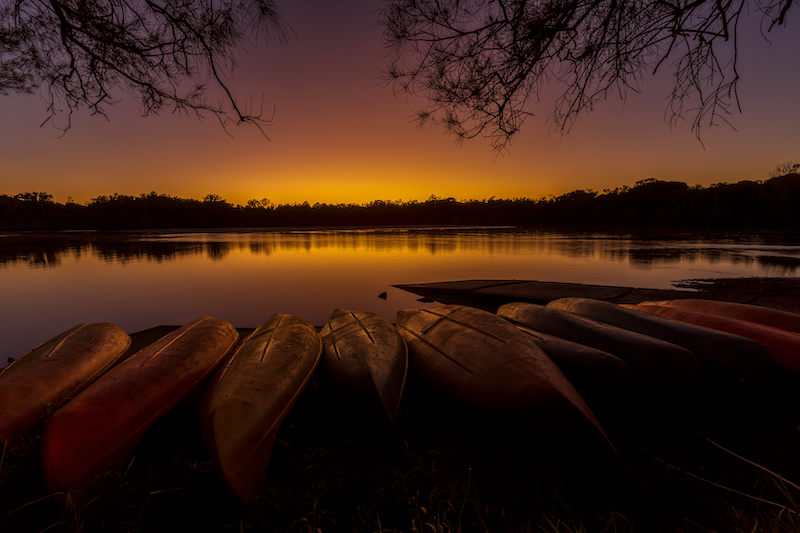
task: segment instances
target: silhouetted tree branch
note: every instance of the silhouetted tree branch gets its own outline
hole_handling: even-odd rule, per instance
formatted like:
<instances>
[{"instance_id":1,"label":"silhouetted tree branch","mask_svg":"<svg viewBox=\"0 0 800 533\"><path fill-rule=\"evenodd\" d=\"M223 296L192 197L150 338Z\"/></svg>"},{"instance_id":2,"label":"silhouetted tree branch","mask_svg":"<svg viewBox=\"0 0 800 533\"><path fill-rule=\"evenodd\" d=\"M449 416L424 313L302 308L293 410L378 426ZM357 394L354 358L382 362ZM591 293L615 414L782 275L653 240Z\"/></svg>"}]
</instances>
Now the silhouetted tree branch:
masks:
<instances>
[{"instance_id":1,"label":"silhouetted tree branch","mask_svg":"<svg viewBox=\"0 0 800 533\"><path fill-rule=\"evenodd\" d=\"M105 106L115 102L115 90L121 90L135 96L144 115L166 111L214 114L223 125L249 123L260 127L272 119L263 117L262 110L240 105L229 89L224 73L235 69L237 53L257 39L273 37L284 43L290 33L274 0L0 0L0 94L41 90L48 103L49 121L66 107L68 130L72 112L86 105L94 113L105 115ZM224 101L210 103L207 98L208 82L222 90Z\"/></svg>"},{"instance_id":2,"label":"silhouetted tree branch","mask_svg":"<svg viewBox=\"0 0 800 533\"><path fill-rule=\"evenodd\" d=\"M539 100L543 85L558 82L563 93L557 98L551 120L564 133L582 113L615 92L624 99L629 90L638 91L642 78L668 66L673 72L674 82L666 113L671 123L687 116L693 120L693 130L699 138L701 124L724 120L732 105L738 106L737 87L738 26L741 17L749 12L760 12L765 30L784 23L794 0L387 0L379 18L390 55L382 78L399 92L419 94L429 99L430 106L416 113L420 125L435 123L461 140L484 134L496 149L503 149L531 114L529 104Z\"/></svg>"}]
</instances>

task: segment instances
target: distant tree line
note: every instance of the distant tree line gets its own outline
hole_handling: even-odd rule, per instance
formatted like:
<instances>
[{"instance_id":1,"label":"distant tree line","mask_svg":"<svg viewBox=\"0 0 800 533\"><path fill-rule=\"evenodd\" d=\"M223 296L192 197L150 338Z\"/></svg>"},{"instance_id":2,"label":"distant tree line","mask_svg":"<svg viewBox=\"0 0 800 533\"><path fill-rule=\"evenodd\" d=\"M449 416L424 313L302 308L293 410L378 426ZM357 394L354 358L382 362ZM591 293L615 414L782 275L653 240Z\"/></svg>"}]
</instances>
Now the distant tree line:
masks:
<instances>
[{"instance_id":1,"label":"distant tree line","mask_svg":"<svg viewBox=\"0 0 800 533\"><path fill-rule=\"evenodd\" d=\"M96 197L84 205L73 202L57 203L47 192L27 192L10 196L0 194L0 230L137 230L183 228L329 227L441 225L509 225L529 227L564 226L612 226L727 229L740 228L800 230L800 176L797 164L789 164L785 171L776 171L769 180L716 184L706 187L651 178L639 181L635 185L603 190L602 194L592 190L577 190L557 197L471 200L462 201L434 196L425 201L375 201L365 204L296 203L275 205L266 199L249 201L244 205L234 205L211 193L202 200L179 198L153 192L134 196L116 194Z\"/></svg>"}]
</instances>

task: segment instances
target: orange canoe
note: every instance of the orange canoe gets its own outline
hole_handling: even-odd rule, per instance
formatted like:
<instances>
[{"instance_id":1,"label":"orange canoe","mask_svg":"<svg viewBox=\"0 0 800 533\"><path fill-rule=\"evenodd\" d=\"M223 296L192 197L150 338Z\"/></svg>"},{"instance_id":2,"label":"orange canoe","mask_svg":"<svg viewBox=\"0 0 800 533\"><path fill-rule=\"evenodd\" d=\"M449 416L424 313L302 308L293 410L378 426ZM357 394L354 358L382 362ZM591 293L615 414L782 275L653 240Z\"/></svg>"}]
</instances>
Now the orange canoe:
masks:
<instances>
[{"instance_id":1,"label":"orange canoe","mask_svg":"<svg viewBox=\"0 0 800 533\"><path fill-rule=\"evenodd\" d=\"M204 316L165 336L107 372L60 410L45 424L40 451L41 468L46 488L51 492L78 491L96 476L112 470L121 470L141 437L148 428L208 377L238 341L238 333L228 322Z\"/></svg>"},{"instance_id":2,"label":"orange canoe","mask_svg":"<svg viewBox=\"0 0 800 533\"><path fill-rule=\"evenodd\" d=\"M0 372L0 446L15 439L44 416L53 413L95 380L113 365L130 346L131 339L121 328L108 322L78 325L29 351Z\"/></svg>"},{"instance_id":3,"label":"orange canoe","mask_svg":"<svg viewBox=\"0 0 800 533\"><path fill-rule=\"evenodd\" d=\"M701 299L680 299L676 300L644 301L638 305L647 306L674 307L757 323L774 327L789 331L800 333L800 314L756 305L722 301Z\"/></svg>"},{"instance_id":4,"label":"orange canoe","mask_svg":"<svg viewBox=\"0 0 800 533\"><path fill-rule=\"evenodd\" d=\"M456 305L398 311L397 328L408 344L410 372L418 384L458 406L479 432L488 432L485 421L510 431L524 429L526 435L546 435L549 444L569 452L573 457L591 459L594 464L620 465L616 451L587 405L564 375L535 343L508 321L486 311ZM502 442L504 435L498 434L496 438Z\"/></svg>"},{"instance_id":5,"label":"orange canoe","mask_svg":"<svg viewBox=\"0 0 800 533\"><path fill-rule=\"evenodd\" d=\"M652 305L623 305L627 307L663 317L710 328L754 340L763 345L772 353L775 365L800 373L800 334L761 324L675 307L663 307Z\"/></svg>"},{"instance_id":6,"label":"orange canoe","mask_svg":"<svg viewBox=\"0 0 800 533\"><path fill-rule=\"evenodd\" d=\"M276 314L244 340L232 358L217 371L204 395L201 407L201 429L204 445L217 471L234 494L244 503L251 500L258 486L266 476L272 450L280 425L312 377L320 359L322 348L320 337L314 327L304 319L284 314Z\"/></svg>"},{"instance_id":7,"label":"orange canoe","mask_svg":"<svg viewBox=\"0 0 800 533\"><path fill-rule=\"evenodd\" d=\"M392 324L378 314L366 312L355 312L336 309L320 333L324 346L322 368L333 393L349 401L349 406L368 417L395 420L403 394L408 365L408 360L406 343Z\"/></svg>"}]
</instances>

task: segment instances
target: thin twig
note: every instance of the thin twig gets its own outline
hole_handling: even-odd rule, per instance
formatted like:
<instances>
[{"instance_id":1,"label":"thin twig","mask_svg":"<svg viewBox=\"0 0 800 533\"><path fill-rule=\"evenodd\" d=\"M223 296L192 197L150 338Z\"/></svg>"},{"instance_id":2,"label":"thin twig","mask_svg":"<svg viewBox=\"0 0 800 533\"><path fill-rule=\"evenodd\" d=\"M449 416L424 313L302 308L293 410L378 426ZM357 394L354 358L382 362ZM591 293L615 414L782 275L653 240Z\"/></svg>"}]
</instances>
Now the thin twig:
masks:
<instances>
[{"instance_id":1,"label":"thin twig","mask_svg":"<svg viewBox=\"0 0 800 533\"><path fill-rule=\"evenodd\" d=\"M790 485L800 491L800 486L790 481L773 471L763 466L737 454L715 442L709 438L695 430L684 425L666 416L663 417L676 424L706 440L706 441L727 453L761 470Z\"/></svg>"}]
</instances>

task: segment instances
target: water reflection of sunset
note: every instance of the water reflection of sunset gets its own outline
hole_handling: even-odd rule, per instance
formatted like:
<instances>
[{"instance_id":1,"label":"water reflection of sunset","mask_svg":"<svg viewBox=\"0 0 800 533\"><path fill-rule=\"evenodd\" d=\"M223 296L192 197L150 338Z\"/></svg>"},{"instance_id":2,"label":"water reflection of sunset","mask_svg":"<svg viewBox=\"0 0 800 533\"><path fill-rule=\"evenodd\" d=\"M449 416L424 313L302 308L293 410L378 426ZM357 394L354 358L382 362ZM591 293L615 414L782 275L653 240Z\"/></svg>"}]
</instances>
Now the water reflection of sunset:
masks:
<instances>
[{"instance_id":1,"label":"water reflection of sunset","mask_svg":"<svg viewBox=\"0 0 800 533\"><path fill-rule=\"evenodd\" d=\"M5 336L2 357L16 357L33 346L81 322L111 321L132 332L163 324L183 324L205 314L225 319L240 327L256 327L276 312L298 315L321 327L335 308L376 312L393 322L398 309L421 306L415 296L390 285L471 279L519 279L660 288L671 288L673 281L691 278L794 274L800 265L798 246L769 244L755 238L736 241L690 239L663 241L618 235L524 231L502 228L492 230L439 228L435 229L347 230L268 232L116 234L79 234L5 240L0 252L0 298L4 303L0 318L13 337ZM386 300L377 297L386 291Z\"/></svg>"}]
</instances>

